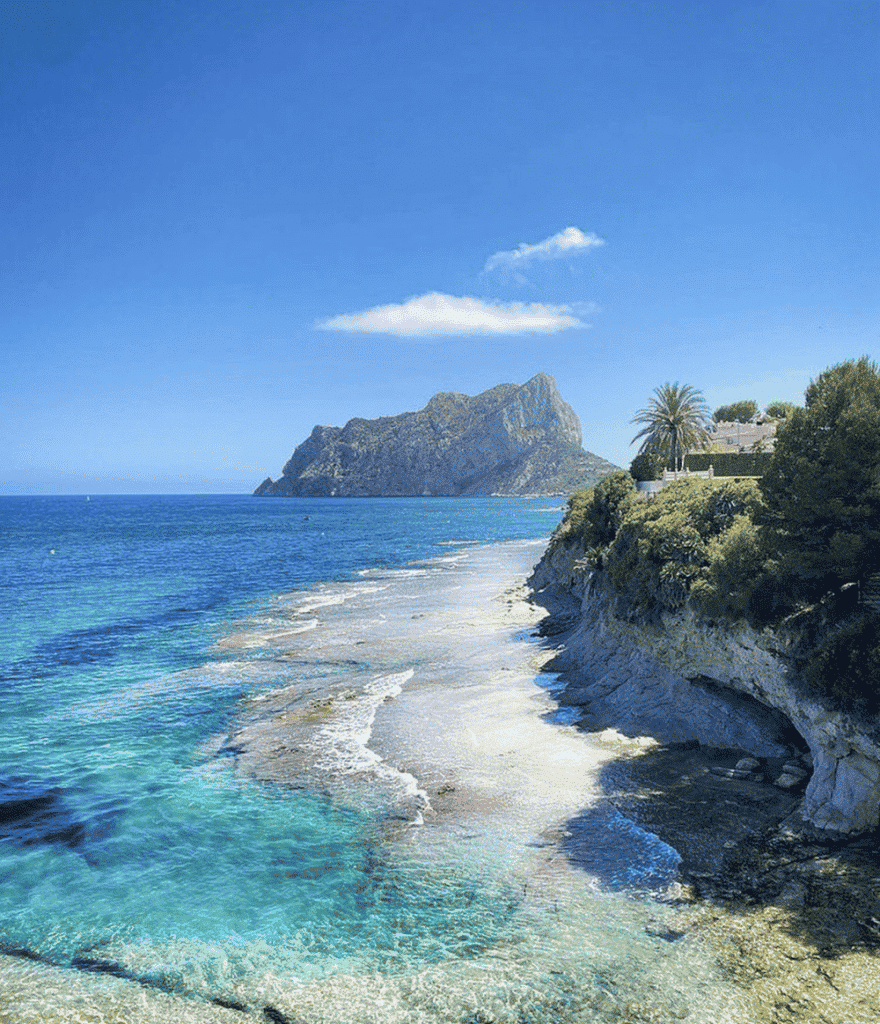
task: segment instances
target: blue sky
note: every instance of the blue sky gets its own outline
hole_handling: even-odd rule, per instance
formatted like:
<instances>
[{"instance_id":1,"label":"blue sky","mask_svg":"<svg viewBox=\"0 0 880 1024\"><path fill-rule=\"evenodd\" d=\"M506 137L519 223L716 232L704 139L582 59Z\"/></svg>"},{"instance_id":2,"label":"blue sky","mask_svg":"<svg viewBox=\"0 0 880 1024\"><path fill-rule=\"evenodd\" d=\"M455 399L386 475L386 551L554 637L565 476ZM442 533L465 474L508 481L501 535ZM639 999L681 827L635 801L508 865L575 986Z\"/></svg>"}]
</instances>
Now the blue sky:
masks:
<instances>
[{"instance_id":1,"label":"blue sky","mask_svg":"<svg viewBox=\"0 0 880 1024\"><path fill-rule=\"evenodd\" d=\"M846 357L880 357L880 3L639 0L277 2L213 0L0 0L2 159L0 493L247 492L279 469L314 426L419 409L439 390L473 393L549 371L583 423L585 448L622 465L632 460L633 415L666 380L698 386L712 407L741 398L800 400L811 377Z\"/></svg>"}]
</instances>

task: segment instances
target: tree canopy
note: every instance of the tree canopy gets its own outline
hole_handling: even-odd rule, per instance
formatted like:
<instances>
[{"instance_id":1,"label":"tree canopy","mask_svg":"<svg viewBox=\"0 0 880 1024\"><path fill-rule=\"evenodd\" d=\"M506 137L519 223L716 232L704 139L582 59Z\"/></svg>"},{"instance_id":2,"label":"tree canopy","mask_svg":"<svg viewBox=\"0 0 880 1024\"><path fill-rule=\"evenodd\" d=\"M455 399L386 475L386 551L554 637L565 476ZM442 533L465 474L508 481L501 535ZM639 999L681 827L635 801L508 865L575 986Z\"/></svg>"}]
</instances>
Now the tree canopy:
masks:
<instances>
[{"instance_id":1,"label":"tree canopy","mask_svg":"<svg viewBox=\"0 0 880 1024\"><path fill-rule=\"evenodd\" d=\"M644 437L638 454L646 453L658 455L671 462L677 469L688 451L694 449L704 449L708 444L709 410L701 392L689 385L666 383L656 389L648 407L638 411L632 422L645 425L636 435L632 442Z\"/></svg>"},{"instance_id":2,"label":"tree canopy","mask_svg":"<svg viewBox=\"0 0 880 1024\"><path fill-rule=\"evenodd\" d=\"M880 571L880 374L875 363L866 357L835 365L818 376L807 388L804 408L795 409L778 430L774 454L760 484L766 505L765 518L771 544L806 594L817 596Z\"/></svg>"},{"instance_id":3,"label":"tree canopy","mask_svg":"<svg viewBox=\"0 0 880 1024\"><path fill-rule=\"evenodd\" d=\"M642 452L633 459L630 466L630 474L637 481L653 481L661 479L665 465L665 461L661 456L647 452Z\"/></svg>"},{"instance_id":4,"label":"tree canopy","mask_svg":"<svg viewBox=\"0 0 880 1024\"><path fill-rule=\"evenodd\" d=\"M759 411L758 403L753 400L742 400L717 408L713 414L714 423L725 422L735 422L746 423L753 419Z\"/></svg>"},{"instance_id":5,"label":"tree canopy","mask_svg":"<svg viewBox=\"0 0 880 1024\"><path fill-rule=\"evenodd\" d=\"M765 414L768 418L775 419L785 419L790 416L797 406L793 403L784 401L775 401L768 404L765 409Z\"/></svg>"}]
</instances>

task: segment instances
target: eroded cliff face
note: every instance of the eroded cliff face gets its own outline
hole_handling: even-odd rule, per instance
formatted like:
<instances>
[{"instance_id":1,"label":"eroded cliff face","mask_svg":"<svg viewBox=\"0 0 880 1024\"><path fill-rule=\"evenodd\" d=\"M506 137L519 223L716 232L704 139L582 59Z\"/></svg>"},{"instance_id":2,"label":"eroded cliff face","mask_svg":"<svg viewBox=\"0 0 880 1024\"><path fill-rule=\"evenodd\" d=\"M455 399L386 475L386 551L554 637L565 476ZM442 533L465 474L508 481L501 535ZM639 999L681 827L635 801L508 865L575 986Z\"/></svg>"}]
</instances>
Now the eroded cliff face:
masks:
<instances>
[{"instance_id":1,"label":"eroded cliff face","mask_svg":"<svg viewBox=\"0 0 880 1024\"><path fill-rule=\"evenodd\" d=\"M448 392L436 394L423 410L371 420L351 419L343 428L316 426L307 440L297 447L277 482L268 477L255 491L256 496L398 496L556 493L587 486L616 467L581 448L581 428L575 413L562 399L551 376L542 372L522 386L503 384L474 397Z\"/></svg>"},{"instance_id":2,"label":"eroded cliff face","mask_svg":"<svg viewBox=\"0 0 880 1024\"><path fill-rule=\"evenodd\" d=\"M535 591L556 590L577 602L569 632L555 664L569 680L563 699L585 708L585 724L647 733L667 742L694 740L706 745L738 749L763 757L780 756L799 747L808 748L813 770L799 811L804 819L819 828L860 833L880 824L880 722L826 706L810 692L795 670L791 656L792 639L768 630L759 632L744 623L720 624L701 621L688 611L664 615L656 622L627 621L615 615L615 594L600 575L578 567L578 547L553 543L529 581Z\"/></svg>"}]
</instances>

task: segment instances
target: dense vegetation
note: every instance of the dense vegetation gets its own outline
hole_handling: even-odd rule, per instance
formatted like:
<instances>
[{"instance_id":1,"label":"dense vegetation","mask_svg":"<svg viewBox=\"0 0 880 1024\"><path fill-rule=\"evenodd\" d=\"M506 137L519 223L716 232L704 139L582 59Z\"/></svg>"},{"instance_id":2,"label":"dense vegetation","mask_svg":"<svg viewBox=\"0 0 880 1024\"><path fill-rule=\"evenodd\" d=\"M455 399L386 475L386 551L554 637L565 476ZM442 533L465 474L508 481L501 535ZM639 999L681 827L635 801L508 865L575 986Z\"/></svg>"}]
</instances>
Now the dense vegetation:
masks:
<instances>
[{"instance_id":1,"label":"dense vegetation","mask_svg":"<svg viewBox=\"0 0 880 1024\"><path fill-rule=\"evenodd\" d=\"M797 407L793 403L782 401L775 401L768 404L765 410L765 414L768 419L785 419L791 415Z\"/></svg>"},{"instance_id":2,"label":"dense vegetation","mask_svg":"<svg viewBox=\"0 0 880 1024\"><path fill-rule=\"evenodd\" d=\"M832 701L880 711L880 616L855 605L860 586L880 570L880 373L875 363L864 357L825 370L807 389L804 408L791 408L778 429L776 447L760 481L685 479L671 483L648 502L638 492L630 472L611 473L591 489L574 494L554 541L579 547L586 567L602 572L616 591L622 613L648 617L687 606L712 621L744 619L756 626L785 625L802 633L800 668L805 678Z\"/></svg>"},{"instance_id":3,"label":"dense vegetation","mask_svg":"<svg viewBox=\"0 0 880 1024\"><path fill-rule=\"evenodd\" d=\"M583 562L590 567L603 570L622 598L622 606L644 616L683 607L689 600L708 616L738 618L750 613L752 596L768 571L755 522L762 500L755 482L729 480L717 484L701 478L679 480L665 487L651 502L640 498L630 474L621 470L604 478L593 488L571 496L567 515L554 536L560 543L576 543L583 551Z\"/></svg>"},{"instance_id":4,"label":"dense vegetation","mask_svg":"<svg viewBox=\"0 0 880 1024\"><path fill-rule=\"evenodd\" d=\"M759 409L758 403L753 400L743 400L717 408L713 414L714 423L725 422L734 422L747 423L757 416Z\"/></svg>"},{"instance_id":5,"label":"dense vegetation","mask_svg":"<svg viewBox=\"0 0 880 1024\"><path fill-rule=\"evenodd\" d=\"M866 358L837 365L822 373L807 389L805 407L794 411L779 432L775 454L760 483L767 510L764 522L774 550L785 562L798 585L799 594L814 599L880 571L880 374L876 365Z\"/></svg>"}]
</instances>

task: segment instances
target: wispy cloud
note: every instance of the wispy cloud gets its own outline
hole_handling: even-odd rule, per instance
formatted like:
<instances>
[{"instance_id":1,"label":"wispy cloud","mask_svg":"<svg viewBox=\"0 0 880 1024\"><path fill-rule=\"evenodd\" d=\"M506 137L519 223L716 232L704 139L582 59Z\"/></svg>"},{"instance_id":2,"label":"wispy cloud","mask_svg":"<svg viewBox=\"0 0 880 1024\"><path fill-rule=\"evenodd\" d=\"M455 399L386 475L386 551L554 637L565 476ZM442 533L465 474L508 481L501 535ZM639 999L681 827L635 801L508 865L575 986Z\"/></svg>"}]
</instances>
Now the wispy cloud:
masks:
<instances>
[{"instance_id":1,"label":"wispy cloud","mask_svg":"<svg viewBox=\"0 0 880 1024\"><path fill-rule=\"evenodd\" d=\"M571 226L535 244L522 243L516 249L497 252L488 259L484 267L484 274L503 266L503 268L513 268L520 267L533 260L549 260L556 259L595 247L604 245L604 240L594 233L585 233L576 227Z\"/></svg>"},{"instance_id":2,"label":"wispy cloud","mask_svg":"<svg viewBox=\"0 0 880 1024\"><path fill-rule=\"evenodd\" d=\"M549 334L571 328L586 327L573 306L487 300L467 296L459 297L433 292L411 298L401 303L377 306L361 312L339 315L318 322L315 326L322 330L387 334L410 338L428 338L459 335L513 335L525 333Z\"/></svg>"}]
</instances>

